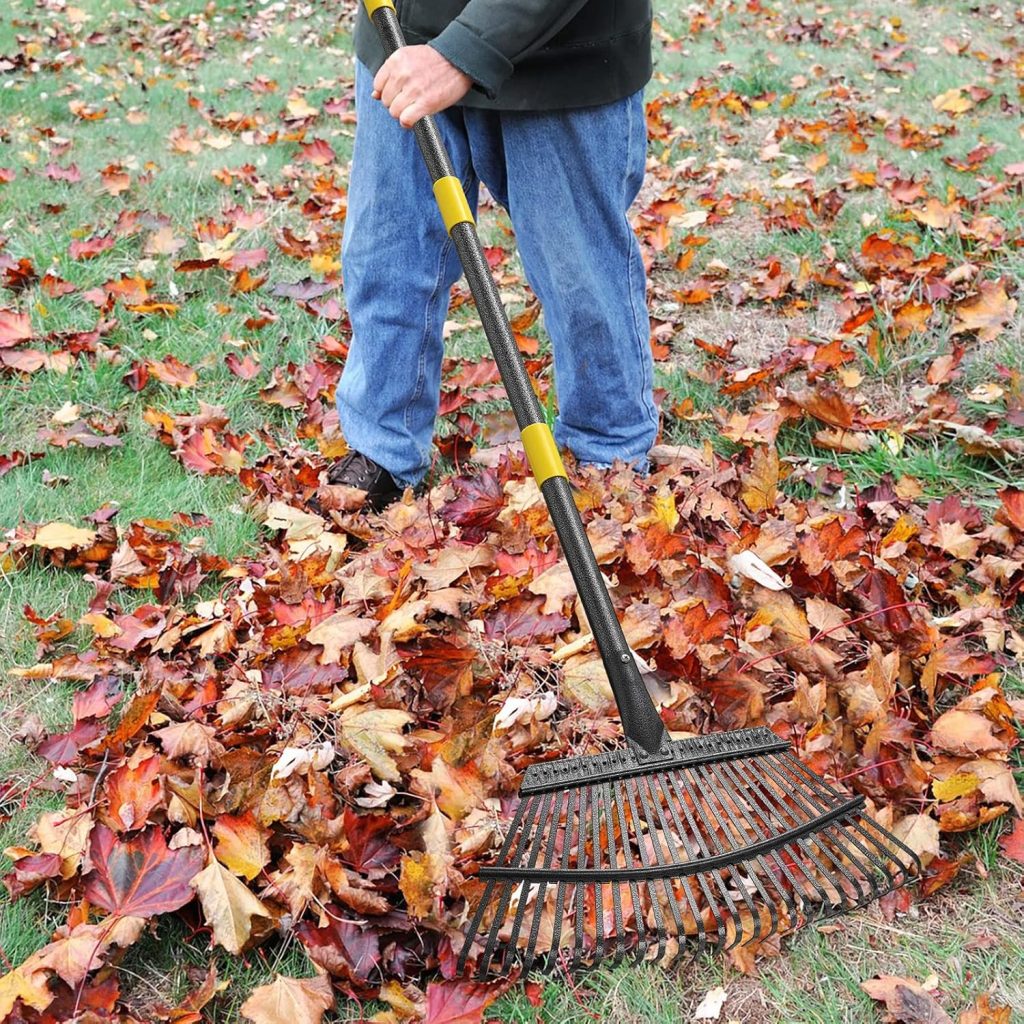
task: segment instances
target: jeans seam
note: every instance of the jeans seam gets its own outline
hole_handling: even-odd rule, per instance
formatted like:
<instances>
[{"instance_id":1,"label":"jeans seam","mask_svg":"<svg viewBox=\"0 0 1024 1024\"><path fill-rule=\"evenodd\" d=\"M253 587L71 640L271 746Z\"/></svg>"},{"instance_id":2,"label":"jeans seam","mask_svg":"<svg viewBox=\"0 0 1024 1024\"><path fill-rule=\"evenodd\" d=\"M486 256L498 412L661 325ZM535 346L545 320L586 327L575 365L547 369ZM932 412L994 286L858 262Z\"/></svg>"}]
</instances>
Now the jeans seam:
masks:
<instances>
[{"instance_id":1,"label":"jeans seam","mask_svg":"<svg viewBox=\"0 0 1024 1024\"><path fill-rule=\"evenodd\" d=\"M634 269L636 261L636 243L635 234L629 219L627 206L622 215L626 227L627 251L627 283L630 299L630 307L642 371L644 392L643 400L649 420L656 431L658 424L657 413L650 399L650 392L653 387L653 369L646 358L643 346L645 342L649 347L649 338L645 340L639 338L640 333L637 318L637 311L634 293ZM629 111L629 128L627 134L627 176L632 163L634 140L634 118Z\"/></svg>"}]
</instances>

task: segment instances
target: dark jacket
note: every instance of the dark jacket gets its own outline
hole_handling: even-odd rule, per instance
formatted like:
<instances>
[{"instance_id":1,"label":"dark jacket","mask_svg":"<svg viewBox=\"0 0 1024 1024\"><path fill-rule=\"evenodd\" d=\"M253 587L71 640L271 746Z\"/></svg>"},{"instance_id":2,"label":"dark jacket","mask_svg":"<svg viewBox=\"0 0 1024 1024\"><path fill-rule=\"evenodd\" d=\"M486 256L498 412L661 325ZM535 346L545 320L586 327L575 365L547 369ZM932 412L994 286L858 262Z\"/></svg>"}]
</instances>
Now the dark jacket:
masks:
<instances>
[{"instance_id":1,"label":"dark jacket","mask_svg":"<svg viewBox=\"0 0 1024 1024\"><path fill-rule=\"evenodd\" d=\"M651 76L651 0L418 0L395 0L407 44L429 44L475 81L462 103L467 106L521 110L562 109L596 105L620 99L643 87ZM384 60L375 29L360 2L355 33L356 56L375 73Z\"/></svg>"}]
</instances>

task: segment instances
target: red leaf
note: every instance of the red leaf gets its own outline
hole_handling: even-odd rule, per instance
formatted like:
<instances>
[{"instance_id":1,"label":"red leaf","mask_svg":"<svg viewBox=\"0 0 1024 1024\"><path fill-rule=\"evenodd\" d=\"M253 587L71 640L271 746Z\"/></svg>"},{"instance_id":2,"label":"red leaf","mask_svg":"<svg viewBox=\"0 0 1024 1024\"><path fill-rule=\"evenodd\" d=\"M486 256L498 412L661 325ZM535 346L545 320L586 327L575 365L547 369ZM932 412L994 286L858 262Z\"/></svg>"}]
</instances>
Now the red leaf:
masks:
<instances>
[{"instance_id":1,"label":"red leaf","mask_svg":"<svg viewBox=\"0 0 1024 1024\"><path fill-rule=\"evenodd\" d=\"M309 922L302 923L294 931L306 947L311 958L319 965L334 975L364 982L377 975L380 958L380 944L377 932L373 929L353 922L344 918L342 908L335 907L327 924L322 927L315 927Z\"/></svg>"},{"instance_id":2,"label":"red leaf","mask_svg":"<svg viewBox=\"0 0 1024 1024\"><path fill-rule=\"evenodd\" d=\"M47 879L53 878L60 874L62 859L58 853L39 853L26 856L14 861L12 870L3 880L12 898L17 898L35 888Z\"/></svg>"},{"instance_id":3,"label":"red leaf","mask_svg":"<svg viewBox=\"0 0 1024 1024\"><path fill-rule=\"evenodd\" d=\"M169 850L160 829L154 827L127 842L120 841L113 831L102 825L97 825L92 832L90 843L90 859L94 869L86 876L85 895L91 902L115 915L147 918L176 910L190 901L196 895L188 883L203 867L206 852L200 847L185 847L173 851Z\"/></svg>"},{"instance_id":4,"label":"red leaf","mask_svg":"<svg viewBox=\"0 0 1024 1024\"><path fill-rule=\"evenodd\" d=\"M105 732L103 724L93 719L88 719L77 723L69 732L48 737L36 750L36 754L56 765L65 765L75 760L80 749L90 745Z\"/></svg>"},{"instance_id":5,"label":"red leaf","mask_svg":"<svg viewBox=\"0 0 1024 1024\"><path fill-rule=\"evenodd\" d=\"M440 517L447 522L474 530L481 530L495 521L504 506L504 495L496 474L489 470L476 477L463 477L454 481L457 497L445 505L440 512Z\"/></svg>"},{"instance_id":6,"label":"red leaf","mask_svg":"<svg viewBox=\"0 0 1024 1024\"><path fill-rule=\"evenodd\" d=\"M0 348L11 347L32 338L32 332L29 315L6 309L0 309Z\"/></svg>"},{"instance_id":7,"label":"red leaf","mask_svg":"<svg viewBox=\"0 0 1024 1024\"><path fill-rule=\"evenodd\" d=\"M91 259L114 247L115 240L112 235L104 236L72 241L69 247L69 253L72 259L79 260Z\"/></svg>"},{"instance_id":8,"label":"red leaf","mask_svg":"<svg viewBox=\"0 0 1024 1024\"><path fill-rule=\"evenodd\" d=\"M1004 519L1019 530L1024 532L1024 490L1013 488L1005 488L998 495L1003 505L1002 512Z\"/></svg>"},{"instance_id":9,"label":"red leaf","mask_svg":"<svg viewBox=\"0 0 1024 1024\"><path fill-rule=\"evenodd\" d=\"M481 1024L483 1011L495 1001L503 990L503 985L475 983L459 981L429 982L426 992L426 1016L423 1024Z\"/></svg>"},{"instance_id":10,"label":"red leaf","mask_svg":"<svg viewBox=\"0 0 1024 1024\"><path fill-rule=\"evenodd\" d=\"M1024 865L1024 819L1018 819L1013 830L1001 837L999 844L1006 857Z\"/></svg>"},{"instance_id":11,"label":"red leaf","mask_svg":"<svg viewBox=\"0 0 1024 1024\"><path fill-rule=\"evenodd\" d=\"M300 158L308 161L317 166L325 166L336 161L336 155L329 143L321 139L316 139L300 148Z\"/></svg>"}]
</instances>

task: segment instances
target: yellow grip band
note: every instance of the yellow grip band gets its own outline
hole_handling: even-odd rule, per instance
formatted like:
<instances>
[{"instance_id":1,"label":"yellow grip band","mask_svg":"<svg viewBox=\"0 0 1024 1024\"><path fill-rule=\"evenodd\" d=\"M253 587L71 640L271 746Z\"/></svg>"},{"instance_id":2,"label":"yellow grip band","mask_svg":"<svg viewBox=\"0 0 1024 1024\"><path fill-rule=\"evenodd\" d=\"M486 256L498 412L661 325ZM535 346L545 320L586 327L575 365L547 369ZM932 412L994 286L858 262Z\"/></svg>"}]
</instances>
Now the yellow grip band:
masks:
<instances>
[{"instance_id":1,"label":"yellow grip band","mask_svg":"<svg viewBox=\"0 0 1024 1024\"><path fill-rule=\"evenodd\" d=\"M454 176L444 176L433 182L433 191L447 231L450 233L454 225L465 222L473 223L473 217L460 180Z\"/></svg>"},{"instance_id":2,"label":"yellow grip band","mask_svg":"<svg viewBox=\"0 0 1024 1024\"><path fill-rule=\"evenodd\" d=\"M364 0L364 5L368 16L372 17L376 10L385 7L395 10L394 4L393 0Z\"/></svg>"},{"instance_id":3,"label":"yellow grip band","mask_svg":"<svg viewBox=\"0 0 1024 1024\"><path fill-rule=\"evenodd\" d=\"M566 472L551 432L547 425L542 423L535 423L524 428L521 435L531 470L538 486L542 485L546 480L556 476L566 477Z\"/></svg>"}]
</instances>

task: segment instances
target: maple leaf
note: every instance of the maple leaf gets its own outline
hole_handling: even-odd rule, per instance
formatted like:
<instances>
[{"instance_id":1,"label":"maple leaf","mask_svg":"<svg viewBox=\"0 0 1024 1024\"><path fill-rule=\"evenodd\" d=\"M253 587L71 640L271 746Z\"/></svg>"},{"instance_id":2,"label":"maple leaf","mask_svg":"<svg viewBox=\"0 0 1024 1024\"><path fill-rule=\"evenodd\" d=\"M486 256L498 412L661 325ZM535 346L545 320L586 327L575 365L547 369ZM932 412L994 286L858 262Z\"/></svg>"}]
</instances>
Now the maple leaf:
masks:
<instances>
[{"instance_id":1,"label":"maple leaf","mask_svg":"<svg viewBox=\"0 0 1024 1024\"><path fill-rule=\"evenodd\" d=\"M256 1024L321 1024L325 1012L334 1007L335 997L329 978L319 973L315 978L301 979L278 975L272 983L258 986L241 1006L242 1016Z\"/></svg>"},{"instance_id":2,"label":"maple leaf","mask_svg":"<svg viewBox=\"0 0 1024 1024\"><path fill-rule=\"evenodd\" d=\"M380 939L375 929L353 922L342 908L335 906L325 907L326 924L316 926L309 922L303 922L294 930L314 962L335 976L363 982L379 977Z\"/></svg>"},{"instance_id":3,"label":"maple leaf","mask_svg":"<svg viewBox=\"0 0 1024 1024\"><path fill-rule=\"evenodd\" d=\"M230 953L239 954L252 937L253 918L259 917L272 919L271 912L242 882L216 859L211 859L205 868L193 876L189 884L198 896L203 909L204 920L212 927L214 940ZM203 855L197 848L189 848L196 854Z\"/></svg>"},{"instance_id":4,"label":"maple leaf","mask_svg":"<svg viewBox=\"0 0 1024 1024\"><path fill-rule=\"evenodd\" d=\"M191 901L194 894L189 884L200 869L203 859L202 851L192 846L169 851L160 828L152 827L138 836L126 841L119 840L115 833L104 825L98 825L92 830L89 853L92 869L85 877L84 893L90 901L115 916L147 918L175 910Z\"/></svg>"},{"instance_id":5,"label":"maple leaf","mask_svg":"<svg viewBox=\"0 0 1024 1024\"><path fill-rule=\"evenodd\" d=\"M474 983L462 981L435 981L428 984L426 991L426 1014L423 1024L481 1024L484 1012L502 993L508 985L496 984Z\"/></svg>"}]
</instances>

